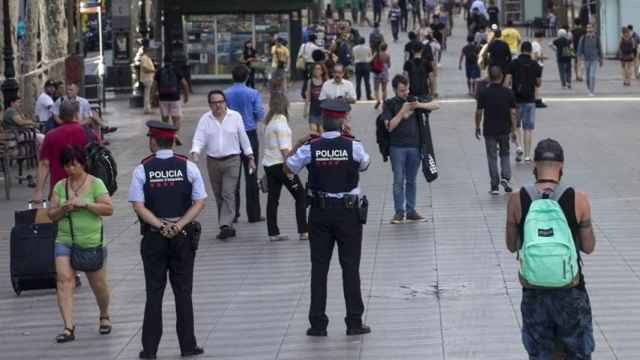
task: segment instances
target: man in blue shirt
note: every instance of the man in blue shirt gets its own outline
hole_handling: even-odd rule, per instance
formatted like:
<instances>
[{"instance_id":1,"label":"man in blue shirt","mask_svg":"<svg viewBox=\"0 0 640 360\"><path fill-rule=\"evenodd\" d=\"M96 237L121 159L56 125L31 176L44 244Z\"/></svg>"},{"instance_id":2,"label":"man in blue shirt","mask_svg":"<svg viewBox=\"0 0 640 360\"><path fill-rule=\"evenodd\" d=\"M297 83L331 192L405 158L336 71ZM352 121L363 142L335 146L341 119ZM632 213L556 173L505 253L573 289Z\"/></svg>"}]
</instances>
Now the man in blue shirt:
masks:
<instances>
[{"instance_id":1,"label":"man in blue shirt","mask_svg":"<svg viewBox=\"0 0 640 360\"><path fill-rule=\"evenodd\" d=\"M249 70L243 63L235 67L232 71L233 85L225 91L225 100L229 109L239 112L243 119L246 132L251 144L256 164L258 163L259 147L257 131L257 123L265 117L265 113L259 92L245 85L247 79L249 75ZM266 220L261 215L260 200L257 179L257 171L250 171L249 166L249 159L243 155L242 159L246 180L246 208L248 220L251 223ZM236 190L236 221L240 214L240 177L238 177L238 182Z\"/></svg>"}]
</instances>

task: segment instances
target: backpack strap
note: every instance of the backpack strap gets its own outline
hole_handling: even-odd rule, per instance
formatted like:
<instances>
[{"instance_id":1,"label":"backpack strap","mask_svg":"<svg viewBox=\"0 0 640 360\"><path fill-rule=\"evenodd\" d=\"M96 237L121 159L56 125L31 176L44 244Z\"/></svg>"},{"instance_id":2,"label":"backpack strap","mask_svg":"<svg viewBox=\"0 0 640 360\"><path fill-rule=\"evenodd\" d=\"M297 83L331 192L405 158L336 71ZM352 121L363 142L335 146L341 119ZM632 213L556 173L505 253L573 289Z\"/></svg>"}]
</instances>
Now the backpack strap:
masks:
<instances>
[{"instance_id":1,"label":"backpack strap","mask_svg":"<svg viewBox=\"0 0 640 360\"><path fill-rule=\"evenodd\" d=\"M553 200L557 202L559 200L569 187L559 183L551 192L547 192L543 193L539 192L534 184L525 186L522 188L529 196L532 202L541 199L545 198L545 194L549 196L546 198Z\"/></svg>"}]
</instances>

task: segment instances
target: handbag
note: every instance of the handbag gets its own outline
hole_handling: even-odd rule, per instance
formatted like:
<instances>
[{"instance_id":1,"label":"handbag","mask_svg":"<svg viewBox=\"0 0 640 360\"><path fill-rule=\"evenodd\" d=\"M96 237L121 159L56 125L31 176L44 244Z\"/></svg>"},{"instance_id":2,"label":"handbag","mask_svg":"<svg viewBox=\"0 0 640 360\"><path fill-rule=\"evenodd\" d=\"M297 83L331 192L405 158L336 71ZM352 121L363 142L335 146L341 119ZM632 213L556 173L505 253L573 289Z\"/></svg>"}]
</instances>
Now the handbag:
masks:
<instances>
[{"instance_id":1,"label":"handbag","mask_svg":"<svg viewBox=\"0 0 640 360\"><path fill-rule=\"evenodd\" d=\"M99 246L91 248L82 248L76 245L75 244L75 239L73 227L73 223L71 213L67 213L69 224L72 242L70 262L71 260L71 265L74 270L88 272L94 272L100 270L103 266L104 259L103 236L103 227L101 227L100 242ZM67 200L69 199L68 192L68 180L65 180L65 196Z\"/></svg>"},{"instance_id":2,"label":"handbag","mask_svg":"<svg viewBox=\"0 0 640 360\"><path fill-rule=\"evenodd\" d=\"M418 129L421 146L422 170L426 180L429 184L438 178L438 168L435 159L434 150L430 127L426 114L424 111L417 112Z\"/></svg>"},{"instance_id":3,"label":"handbag","mask_svg":"<svg viewBox=\"0 0 640 360\"><path fill-rule=\"evenodd\" d=\"M268 193L269 192L267 176L265 173L259 180L258 183L259 189L260 187L261 192L266 193Z\"/></svg>"}]
</instances>

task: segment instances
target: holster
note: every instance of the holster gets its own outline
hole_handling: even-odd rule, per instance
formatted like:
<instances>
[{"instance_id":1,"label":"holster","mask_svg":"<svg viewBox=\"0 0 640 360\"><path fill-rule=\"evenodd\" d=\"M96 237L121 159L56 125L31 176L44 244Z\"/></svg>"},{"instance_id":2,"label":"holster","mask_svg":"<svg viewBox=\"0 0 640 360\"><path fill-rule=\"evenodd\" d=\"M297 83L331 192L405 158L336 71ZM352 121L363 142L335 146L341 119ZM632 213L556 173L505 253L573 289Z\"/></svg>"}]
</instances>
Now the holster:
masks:
<instances>
[{"instance_id":1,"label":"holster","mask_svg":"<svg viewBox=\"0 0 640 360\"><path fill-rule=\"evenodd\" d=\"M369 204L366 196L362 196L360 199L360 203L358 209L357 209L359 217L360 223L364 225L365 224L367 223L368 209Z\"/></svg>"},{"instance_id":2,"label":"holster","mask_svg":"<svg viewBox=\"0 0 640 360\"><path fill-rule=\"evenodd\" d=\"M194 252L197 251L202 231L201 225L198 221L193 221L184 227L183 229L186 233L187 239L191 242L192 246Z\"/></svg>"}]
</instances>

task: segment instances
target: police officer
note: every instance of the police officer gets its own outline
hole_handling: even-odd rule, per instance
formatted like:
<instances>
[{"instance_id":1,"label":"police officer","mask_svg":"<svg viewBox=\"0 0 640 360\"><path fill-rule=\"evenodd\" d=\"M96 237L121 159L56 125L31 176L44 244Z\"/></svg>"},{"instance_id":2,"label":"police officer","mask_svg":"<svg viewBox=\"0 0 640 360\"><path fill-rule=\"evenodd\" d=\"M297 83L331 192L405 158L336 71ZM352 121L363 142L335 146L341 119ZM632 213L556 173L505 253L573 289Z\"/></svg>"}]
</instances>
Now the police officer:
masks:
<instances>
[{"instance_id":1,"label":"police officer","mask_svg":"<svg viewBox=\"0 0 640 360\"><path fill-rule=\"evenodd\" d=\"M155 120L147 122L150 151L155 153L144 159L141 164L135 168L129 191L129 200L140 219L142 235L141 252L144 267L146 287L146 301L142 337L143 350L139 354L140 359L155 359L162 332L162 302L168 271L175 298L178 337L182 356L202 355L203 349L197 346L194 330L192 295L193 269L195 253L197 246L196 225L193 221L203 209L206 196L203 180L198 167L183 156L175 154L173 150L177 131L175 126Z\"/></svg>"},{"instance_id":2,"label":"police officer","mask_svg":"<svg viewBox=\"0 0 640 360\"><path fill-rule=\"evenodd\" d=\"M310 232L311 274L311 300L309 314L310 327L307 331L307 336L327 336L327 328L329 320L326 314L327 276L334 246L337 242L340 261L343 273L343 286L346 305L346 335L358 335L368 333L372 330L361 321L364 308L361 292L359 271L362 237L362 225L366 216L366 206L363 206L359 185L359 172L366 170L369 164L369 156L365 151L363 145L348 135L342 135L341 131L349 131L345 123L350 107L346 102L337 99L323 101L321 105L324 131L319 137L304 139L296 144L286 162L287 172L298 173L305 165L308 170L308 178L307 191L310 208L309 219Z\"/></svg>"}]
</instances>

